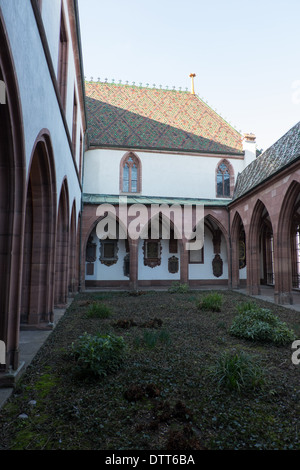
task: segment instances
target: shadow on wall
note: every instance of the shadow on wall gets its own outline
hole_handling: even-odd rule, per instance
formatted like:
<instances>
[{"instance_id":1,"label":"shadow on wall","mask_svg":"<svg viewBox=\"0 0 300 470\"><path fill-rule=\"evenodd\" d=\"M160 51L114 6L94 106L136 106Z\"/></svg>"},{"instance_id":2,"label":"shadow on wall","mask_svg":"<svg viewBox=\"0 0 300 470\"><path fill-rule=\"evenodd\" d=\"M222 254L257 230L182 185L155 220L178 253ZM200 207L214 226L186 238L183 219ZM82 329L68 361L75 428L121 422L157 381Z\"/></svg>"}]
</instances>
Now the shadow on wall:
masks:
<instances>
[{"instance_id":1,"label":"shadow on wall","mask_svg":"<svg viewBox=\"0 0 300 470\"><path fill-rule=\"evenodd\" d=\"M159 150L170 151L176 149L183 151L215 153L223 153L228 154L241 155L242 152L233 147L222 144L215 139L209 139L183 129L174 127L123 109L86 96L88 126L89 130L90 146L100 146L144 149L149 148ZM217 136L225 132L225 125L220 120L220 125L212 133ZM226 139L226 134L221 138Z\"/></svg>"}]
</instances>

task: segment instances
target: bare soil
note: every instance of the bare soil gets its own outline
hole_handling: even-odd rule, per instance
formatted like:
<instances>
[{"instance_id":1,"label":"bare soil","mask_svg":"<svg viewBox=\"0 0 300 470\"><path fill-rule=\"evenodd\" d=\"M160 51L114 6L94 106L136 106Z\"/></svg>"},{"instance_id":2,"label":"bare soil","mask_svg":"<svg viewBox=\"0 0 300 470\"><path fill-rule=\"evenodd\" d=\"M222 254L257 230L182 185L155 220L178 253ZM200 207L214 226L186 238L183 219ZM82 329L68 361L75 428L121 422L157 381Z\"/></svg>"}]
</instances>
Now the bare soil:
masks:
<instances>
[{"instance_id":1,"label":"bare soil","mask_svg":"<svg viewBox=\"0 0 300 470\"><path fill-rule=\"evenodd\" d=\"M233 337L228 331L236 314L236 305L250 299L236 292L222 291L223 301L221 312L201 311L196 304L208 292L192 291L184 293L156 292L78 294L16 387L12 396L0 412L0 450L146 450L173 451L228 449L247 450L300 449L298 429L300 406L300 367L292 363L292 345L278 347L271 344L255 343ZM122 336L126 344L126 360L118 371L105 377L86 377L79 373L71 353L71 344L83 333L112 333ZM263 389L240 393L216 386L207 372L223 351L244 351L256 358L266 374L266 383ZM299 312L259 301L259 305L269 308L300 337ZM90 302L104 302L113 312L109 318L102 319L88 318L87 313ZM147 344L144 334L147 330L157 342Z\"/></svg>"}]
</instances>

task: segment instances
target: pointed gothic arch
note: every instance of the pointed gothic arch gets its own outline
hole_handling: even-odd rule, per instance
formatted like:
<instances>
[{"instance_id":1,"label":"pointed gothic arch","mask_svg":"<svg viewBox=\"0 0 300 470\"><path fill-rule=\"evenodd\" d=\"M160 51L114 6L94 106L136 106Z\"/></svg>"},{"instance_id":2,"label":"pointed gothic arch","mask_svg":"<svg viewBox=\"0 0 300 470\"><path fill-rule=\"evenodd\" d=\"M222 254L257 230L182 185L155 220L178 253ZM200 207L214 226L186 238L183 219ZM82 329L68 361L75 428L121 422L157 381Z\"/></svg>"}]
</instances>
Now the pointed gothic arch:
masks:
<instances>
[{"instance_id":1,"label":"pointed gothic arch","mask_svg":"<svg viewBox=\"0 0 300 470\"><path fill-rule=\"evenodd\" d=\"M249 294L254 295L261 295L261 283L274 285L275 279L275 268L274 264L275 260L275 252L276 240L274 240L273 224L266 206L260 199L258 199L253 210L250 224L249 239L247 244L248 262L248 268L249 266L247 281Z\"/></svg>"},{"instance_id":2,"label":"pointed gothic arch","mask_svg":"<svg viewBox=\"0 0 300 470\"><path fill-rule=\"evenodd\" d=\"M77 258L76 254L77 246L76 220L76 201L74 200L72 205L70 225L69 232L69 264L68 285L68 289L69 293L73 294L77 291L76 284L77 273L76 264Z\"/></svg>"},{"instance_id":3,"label":"pointed gothic arch","mask_svg":"<svg viewBox=\"0 0 300 470\"><path fill-rule=\"evenodd\" d=\"M138 261L136 272L136 285L167 285L171 284L172 280L179 280L184 283L187 282L188 270L188 256L184 246L184 242L182 236L182 228L178 216L181 215L181 207L176 205L168 207L163 204L158 206L156 211L152 211L150 207L148 209L148 219L144 226L136 243L136 256ZM160 274L162 277L156 275L143 277L149 268L154 270L163 268Z\"/></svg>"},{"instance_id":4,"label":"pointed gothic arch","mask_svg":"<svg viewBox=\"0 0 300 470\"><path fill-rule=\"evenodd\" d=\"M24 241L23 270L21 316L22 322L29 324L37 324L51 321L53 316L53 276L55 241L56 203L56 183L54 161L51 142L49 134L44 128L37 138L33 149L27 185L25 230Z\"/></svg>"},{"instance_id":5,"label":"pointed gothic arch","mask_svg":"<svg viewBox=\"0 0 300 470\"><path fill-rule=\"evenodd\" d=\"M59 201L57 217L56 238L55 276L55 296L54 301L56 306L60 307L66 305L68 294L68 284L69 238L69 193L67 179L65 178L62 184Z\"/></svg>"},{"instance_id":6,"label":"pointed gothic arch","mask_svg":"<svg viewBox=\"0 0 300 470\"><path fill-rule=\"evenodd\" d=\"M141 160L135 152L130 151L125 154L121 160L120 165L120 193L140 193L142 190L142 167Z\"/></svg>"},{"instance_id":7,"label":"pointed gothic arch","mask_svg":"<svg viewBox=\"0 0 300 470\"><path fill-rule=\"evenodd\" d=\"M1 100L0 107L0 280L1 284L0 295L0 341L4 341L6 348L6 370L10 367L17 369L19 362L19 347L20 303L23 239L22 235L24 228L24 200L26 172L22 115L18 84L11 52L3 19L0 10L0 41L1 45L0 56L0 79L4 90L5 100Z\"/></svg>"},{"instance_id":8,"label":"pointed gothic arch","mask_svg":"<svg viewBox=\"0 0 300 470\"><path fill-rule=\"evenodd\" d=\"M285 194L281 207L279 216L277 232L278 239L277 274L277 278L275 284L275 300L279 303L284 304L286 303L293 304L293 296L292 292L293 288L298 288L300 275L300 271L298 263L299 251L299 239L297 244L297 237L299 238L299 207L300 183L296 181L292 181L289 186Z\"/></svg>"},{"instance_id":9,"label":"pointed gothic arch","mask_svg":"<svg viewBox=\"0 0 300 470\"><path fill-rule=\"evenodd\" d=\"M107 286L115 285L119 287L122 285L128 287L131 283L132 278L135 277L134 272L135 261L133 258L133 245L128 237L128 233L127 228L117 214L114 206L107 205L98 215L96 219L88 222L87 226L83 220L81 239L81 263L80 270L81 286ZM89 278L99 271L103 273L105 268L107 268L107 275L100 279ZM114 272L113 278L108 277L117 268L117 276L115 279L116 272ZM126 261L127 254L129 259Z\"/></svg>"},{"instance_id":10,"label":"pointed gothic arch","mask_svg":"<svg viewBox=\"0 0 300 470\"><path fill-rule=\"evenodd\" d=\"M218 164L216 168L216 197L221 198L229 198L233 196L234 187L235 181L234 171L233 167L230 162L226 159L222 159Z\"/></svg>"},{"instance_id":11,"label":"pointed gothic arch","mask_svg":"<svg viewBox=\"0 0 300 470\"><path fill-rule=\"evenodd\" d=\"M247 269L247 262L246 241L246 237L245 228L241 216L237 210L234 215L231 230L231 242L232 264L232 275L231 273L232 281L232 288L239 288L241 281L240 271Z\"/></svg>"}]
</instances>

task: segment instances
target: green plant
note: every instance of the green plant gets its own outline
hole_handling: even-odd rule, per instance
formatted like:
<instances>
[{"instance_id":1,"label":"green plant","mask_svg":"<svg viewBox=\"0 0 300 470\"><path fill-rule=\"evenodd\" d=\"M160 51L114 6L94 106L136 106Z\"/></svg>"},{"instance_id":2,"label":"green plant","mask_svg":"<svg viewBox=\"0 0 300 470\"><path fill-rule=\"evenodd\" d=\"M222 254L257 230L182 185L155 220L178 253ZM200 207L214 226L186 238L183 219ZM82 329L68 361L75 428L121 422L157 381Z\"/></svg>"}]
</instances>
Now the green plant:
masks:
<instances>
[{"instance_id":1,"label":"green plant","mask_svg":"<svg viewBox=\"0 0 300 470\"><path fill-rule=\"evenodd\" d=\"M213 292L206 295L199 301L198 306L201 310L203 310L215 312L220 312L222 307L223 299L222 295L216 292Z\"/></svg>"},{"instance_id":2,"label":"green plant","mask_svg":"<svg viewBox=\"0 0 300 470\"><path fill-rule=\"evenodd\" d=\"M44 398L49 395L50 392L52 388L54 388L58 381L54 374L50 373L43 373L38 379L35 385L35 390L37 391L40 398Z\"/></svg>"},{"instance_id":3,"label":"green plant","mask_svg":"<svg viewBox=\"0 0 300 470\"><path fill-rule=\"evenodd\" d=\"M108 318L111 316L112 312L111 308L106 305L106 304L94 302L89 307L87 311L87 316L90 318Z\"/></svg>"},{"instance_id":4,"label":"green plant","mask_svg":"<svg viewBox=\"0 0 300 470\"><path fill-rule=\"evenodd\" d=\"M116 372L120 367L124 359L125 353L125 343L123 338L113 334L109 334L105 335L99 334L93 336L85 332L76 342L72 343L72 353L76 361L77 365L82 371L96 375L105 376L110 373Z\"/></svg>"},{"instance_id":5,"label":"green plant","mask_svg":"<svg viewBox=\"0 0 300 470\"><path fill-rule=\"evenodd\" d=\"M261 308L256 306L249 310L246 310L235 317L230 329L230 333L234 336L255 341L271 342L277 345L284 345L294 340L295 338L294 332L283 322L279 320L277 316L272 313L269 309Z\"/></svg>"},{"instance_id":6,"label":"green plant","mask_svg":"<svg viewBox=\"0 0 300 470\"><path fill-rule=\"evenodd\" d=\"M264 373L261 367L254 359L254 358L242 351L238 352L232 351L234 352L225 352L220 355L215 366L210 369L209 374L213 381L217 383L219 387L226 387L227 389L236 391L240 393L246 391L252 391L263 386L265 383Z\"/></svg>"},{"instance_id":7,"label":"green plant","mask_svg":"<svg viewBox=\"0 0 300 470\"><path fill-rule=\"evenodd\" d=\"M166 344L166 345L170 344L170 335L168 331L167 330L155 331L147 329L143 332L143 336L141 340L141 338L136 338L135 341L135 346L140 348L141 344L143 344L150 349L152 349L156 347L158 343Z\"/></svg>"},{"instance_id":8,"label":"green plant","mask_svg":"<svg viewBox=\"0 0 300 470\"><path fill-rule=\"evenodd\" d=\"M237 312L240 314L241 314L250 310L254 310L258 308L257 304L254 302L250 301L246 301L246 302L239 303L236 307Z\"/></svg>"},{"instance_id":9,"label":"green plant","mask_svg":"<svg viewBox=\"0 0 300 470\"><path fill-rule=\"evenodd\" d=\"M171 287L169 287L168 291L171 293L185 293L189 291L189 287L187 283L181 283L178 281L176 281L172 283Z\"/></svg>"}]
</instances>

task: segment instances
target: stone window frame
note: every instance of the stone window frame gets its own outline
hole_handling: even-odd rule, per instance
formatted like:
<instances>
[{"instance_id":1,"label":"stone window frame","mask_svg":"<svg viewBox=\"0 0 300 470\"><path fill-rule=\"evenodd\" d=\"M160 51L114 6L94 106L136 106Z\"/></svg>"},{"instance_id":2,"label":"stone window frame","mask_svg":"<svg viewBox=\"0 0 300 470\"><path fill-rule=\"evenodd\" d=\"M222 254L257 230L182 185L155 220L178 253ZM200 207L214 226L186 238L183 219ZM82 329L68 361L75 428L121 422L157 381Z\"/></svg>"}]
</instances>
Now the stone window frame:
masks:
<instances>
[{"instance_id":1,"label":"stone window frame","mask_svg":"<svg viewBox=\"0 0 300 470\"><path fill-rule=\"evenodd\" d=\"M137 194L141 193L142 189L142 165L140 159L135 152L130 151L125 154L121 160L120 165L120 194ZM132 168L134 164L136 164L137 170L137 189L134 193L132 190ZM129 164L129 184L128 191L124 191L124 169L126 164ZM128 161L132 158L132 162Z\"/></svg>"},{"instance_id":2,"label":"stone window frame","mask_svg":"<svg viewBox=\"0 0 300 470\"><path fill-rule=\"evenodd\" d=\"M73 106L73 112L72 131L72 145L74 157L75 161L76 160L77 140L77 133L78 113L78 102L76 93L76 89L74 86Z\"/></svg>"},{"instance_id":3,"label":"stone window frame","mask_svg":"<svg viewBox=\"0 0 300 470\"><path fill-rule=\"evenodd\" d=\"M59 47L58 68L57 79L62 105L64 110L66 109L67 89L68 74L69 58L69 40L67 31L66 20L63 4L61 6L60 33L59 31Z\"/></svg>"},{"instance_id":4,"label":"stone window frame","mask_svg":"<svg viewBox=\"0 0 300 470\"><path fill-rule=\"evenodd\" d=\"M291 246L291 251L292 273L292 285L293 289L300 290L300 274L299 276L300 268L299 270L300 263L299 259L300 247L300 200L295 205L292 218L290 234Z\"/></svg>"},{"instance_id":5,"label":"stone window frame","mask_svg":"<svg viewBox=\"0 0 300 470\"><path fill-rule=\"evenodd\" d=\"M189 264L194 264L192 265L199 264L204 264L205 260L204 262L204 246L199 250L195 250L197 251L201 251L202 253L202 260L200 261L195 261L191 260L191 251L195 251L193 250L189 250Z\"/></svg>"},{"instance_id":6,"label":"stone window frame","mask_svg":"<svg viewBox=\"0 0 300 470\"><path fill-rule=\"evenodd\" d=\"M217 199L218 198L232 198L233 195L235 182L234 171L233 167L229 160L225 158L218 162L215 173L216 194ZM229 185L230 194L228 195L224 195L224 181L223 184L223 194L221 195L218 194L218 179L219 169L222 164L226 165L228 173L229 173Z\"/></svg>"}]
</instances>

